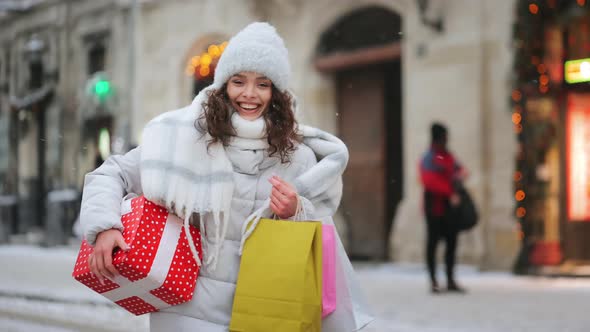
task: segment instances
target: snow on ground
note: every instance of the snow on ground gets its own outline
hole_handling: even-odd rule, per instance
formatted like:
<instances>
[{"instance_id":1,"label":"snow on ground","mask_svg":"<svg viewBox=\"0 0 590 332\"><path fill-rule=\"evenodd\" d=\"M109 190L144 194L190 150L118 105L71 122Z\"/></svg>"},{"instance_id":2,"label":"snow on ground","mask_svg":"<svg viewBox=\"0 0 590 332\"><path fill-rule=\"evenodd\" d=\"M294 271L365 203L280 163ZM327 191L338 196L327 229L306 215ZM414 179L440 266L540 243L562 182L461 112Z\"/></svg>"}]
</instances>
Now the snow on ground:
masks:
<instances>
[{"instance_id":1,"label":"snow on ground","mask_svg":"<svg viewBox=\"0 0 590 332\"><path fill-rule=\"evenodd\" d=\"M39 297L62 300L68 302L97 302L108 303L107 299L91 291L71 277L77 254L78 247L66 247L47 248L24 245L0 245L0 264L3 268L0 272L0 295L11 295L16 294L20 296L24 295L32 297Z\"/></svg>"},{"instance_id":2,"label":"snow on ground","mask_svg":"<svg viewBox=\"0 0 590 332\"><path fill-rule=\"evenodd\" d=\"M28 322L10 318L6 319L0 318L0 326L3 332L27 332L31 331L40 332L75 332L75 329L71 329L60 327L50 326L33 322Z\"/></svg>"},{"instance_id":3,"label":"snow on ground","mask_svg":"<svg viewBox=\"0 0 590 332\"><path fill-rule=\"evenodd\" d=\"M457 274L459 280L469 291L467 295L447 294L433 295L429 293L425 272L421 264L384 264L356 263L355 268L368 301L372 306L378 319L363 332L491 332L518 331L550 332L559 331L584 332L590 330L590 317L587 313L588 303L590 299L590 279L527 277L518 277L509 273L495 272L479 272L474 267L461 266ZM95 294L71 278L77 248L69 247L51 249L25 246L0 246L0 331L64 332L79 331L132 331L143 332L148 330L148 316L136 317L111 304L100 295Z\"/></svg>"},{"instance_id":4,"label":"snow on ground","mask_svg":"<svg viewBox=\"0 0 590 332\"><path fill-rule=\"evenodd\" d=\"M41 332L56 331L64 332L69 331L100 332L133 332L148 331L149 322L147 316L136 317L116 307L104 305L96 305L40 301L21 298L12 298L0 297L0 331L7 331L8 327L13 331Z\"/></svg>"},{"instance_id":5,"label":"snow on ground","mask_svg":"<svg viewBox=\"0 0 590 332\"><path fill-rule=\"evenodd\" d=\"M426 275L420 265L357 265L357 271L363 284L365 292L379 319L369 331L374 332L388 331L407 332L411 331L432 332L460 332L533 331L537 332L562 331L590 331L590 317L587 313L587 304L590 297L590 280L585 279L524 277L518 277L508 273L489 272L481 273L472 268L460 267L457 277L469 291L467 295L449 294L441 294L433 295L428 292Z\"/></svg>"}]
</instances>

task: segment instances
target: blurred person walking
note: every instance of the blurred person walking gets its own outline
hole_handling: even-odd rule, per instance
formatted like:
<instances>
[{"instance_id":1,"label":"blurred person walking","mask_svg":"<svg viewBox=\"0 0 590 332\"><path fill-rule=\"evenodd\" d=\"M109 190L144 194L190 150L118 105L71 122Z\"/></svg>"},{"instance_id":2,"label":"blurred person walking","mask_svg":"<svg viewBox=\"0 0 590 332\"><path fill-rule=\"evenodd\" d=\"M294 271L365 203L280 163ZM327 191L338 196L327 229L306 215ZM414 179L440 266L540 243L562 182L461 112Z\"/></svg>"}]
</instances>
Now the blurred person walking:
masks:
<instances>
[{"instance_id":1,"label":"blurred person walking","mask_svg":"<svg viewBox=\"0 0 590 332\"><path fill-rule=\"evenodd\" d=\"M447 291L464 293L465 289L459 286L455 279L454 270L455 266L458 231L451 216L451 208L458 206L461 202L460 196L455 189L454 182L464 180L467 175L466 171L447 148L448 136L448 129L442 124L434 122L431 126L431 145L422 158L419 167L421 181L424 188L424 200L423 205L427 228L426 243L426 263L430 279L432 293L439 293L443 290L439 286L436 276L436 253L439 240L444 239L446 247L445 256L447 287Z\"/></svg>"}]
</instances>

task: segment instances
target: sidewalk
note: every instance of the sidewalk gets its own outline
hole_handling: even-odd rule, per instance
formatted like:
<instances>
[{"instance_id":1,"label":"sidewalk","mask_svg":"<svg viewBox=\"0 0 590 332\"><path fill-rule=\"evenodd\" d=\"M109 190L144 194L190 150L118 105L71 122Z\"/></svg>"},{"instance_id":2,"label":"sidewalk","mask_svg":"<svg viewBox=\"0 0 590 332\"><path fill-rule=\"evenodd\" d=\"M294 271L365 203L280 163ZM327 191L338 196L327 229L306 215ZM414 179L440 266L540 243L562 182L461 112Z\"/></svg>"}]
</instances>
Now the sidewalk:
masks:
<instances>
[{"instance_id":1,"label":"sidewalk","mask_svg":"<svg viewBox=\"0 0 590 332\"><path fill-rule=\"evenodd\" d=\"M42 300L76 303L83 303L104 304L109 302L101 296L89 290L71 277L71 273L76 259L78 247L72 246L47 248L25 245L1 245L0 250L0 266L4 267L0 273L0 294L4 296L32 298L38 298Z\"/></svg>"},{"instance_id":2,"label":"sidewalk","mask_svg":"<svg viewBox=\"0 0 590 332\"><path fill-rule=\"evenodd\" d=\"M586 332L590 324L590 317L587 313L587 304L590 297L590 278L579 278L520 277L507 272L480 272L471 266L459 266L457 273L459 280L470 292L466 295L441 294L433 296L428 291L426 275L422 264L380 263L357 263L355 268L366 296L378 319L362 332L488 332L521 331L550 332L557 331ZM77 282L71 276L77 253L78 246L55 248L45 248L21 245L0 245L0 324L9 319L28 321L41 325L65 327L67 331L127 331L146 332L148 328L148 316L133 316Z\"/></svg>"},{"instance_id":3,"label":"sidewalk","mask_svg":"<svg viewBox=\"0 0 590 332\"><path fill-rule=\"evenodd\" d=\"M42 324L68 327L75 331L148 331L148 316L133 316L98 294L93 292L72 278L71 274L77 256L78 246L70 246L54 248L46 248L24 245L0 245L0 265L2 269L0 273L0 317L32 321ZM112 322L117 322L115 327Z\"/></svg>"}]
</instances>

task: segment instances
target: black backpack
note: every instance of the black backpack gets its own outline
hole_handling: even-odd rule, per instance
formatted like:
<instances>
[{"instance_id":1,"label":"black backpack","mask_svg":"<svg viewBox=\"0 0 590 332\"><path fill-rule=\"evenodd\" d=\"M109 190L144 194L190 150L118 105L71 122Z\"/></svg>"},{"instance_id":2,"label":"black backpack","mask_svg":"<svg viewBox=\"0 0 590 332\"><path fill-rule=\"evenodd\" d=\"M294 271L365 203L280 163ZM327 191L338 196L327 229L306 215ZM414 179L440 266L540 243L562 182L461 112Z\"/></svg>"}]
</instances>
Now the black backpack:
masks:
<instances>
[{"instance_id":1,"label":"black backpack","mask_svg":"<svg viewBox=\"0 0 590 332\"><path fill-rule=\"evenodd\" d=\"M477 224L478 220L478 214L477 209L469 193L464 186L460 181L456 181L454 185L455 191L460 197L460 202L458 206L451 207L451 213L450 217L458 232L464 231L468 230L472 228Z\"/></svg>"}]
</instances>

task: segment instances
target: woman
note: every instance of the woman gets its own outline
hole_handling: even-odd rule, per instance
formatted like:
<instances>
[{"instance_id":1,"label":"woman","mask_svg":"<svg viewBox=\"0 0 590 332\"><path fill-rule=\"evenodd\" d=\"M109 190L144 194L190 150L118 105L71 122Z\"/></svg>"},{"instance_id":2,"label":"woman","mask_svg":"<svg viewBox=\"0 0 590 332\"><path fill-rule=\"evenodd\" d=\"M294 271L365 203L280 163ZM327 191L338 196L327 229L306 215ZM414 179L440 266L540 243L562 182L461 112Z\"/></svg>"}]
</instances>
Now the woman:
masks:
<instances>
[{"instance_id":1,"label":"woman","mask_svg":"<svg viewBox=\"0 0 590 332\"><path fill-rule=\"evenodd\" d=\"M468 172L457 160L448 148L448 132L447 127L439 123L432 123L431 128L431 145L420 161L419 172L424 190L424 210L427 228L426 237L426 262L432 294L437 294L441 292L436 276L436 253L439 240L445 240L445 256L447 287L447 291L452 292L464 293L465 289L459 286L455 279L455 260L458 236L458 232L453 222L451 208L457 206L460 202L460 198L453 183L458 180L463 182L467 177Z\"/></svg>"},{"instance_id":2,"label":"woman","mask_svg":"<svg viewBox=\"0 0 590 332\"><path fill-rule=\"evenodd\" d=\"M218 63L213 84L202 91L188 107L159 115L145 126L141 146L122 156L112 156L99 168L86 176L81 213L86 239L96 247L89 263L94 274L101 278L111 277L117 273L111 263L111 254L114 247L127 248L121 233L120 213L118 209L124 196L129 193L141 194L188 221L200 226L203 239L204 256L194 297L191 301L150 314L151 331L226 331L231 317L232 303L240 262L239 252L243 224L253 212L268 218L273 214L283 219L294 217L299 201L309 218L330 224L341 197L341 175L347 163L348 153L343 143L335 137L317 129L297 125L294 114L295 99L286 91L290 72L287 50L273 27L266 23L252 23L231 39ZM357 331L373 319L364 312L351 266L338 240L338 308L323 321L323 331Z\"/></svg>"}]
</instances>

